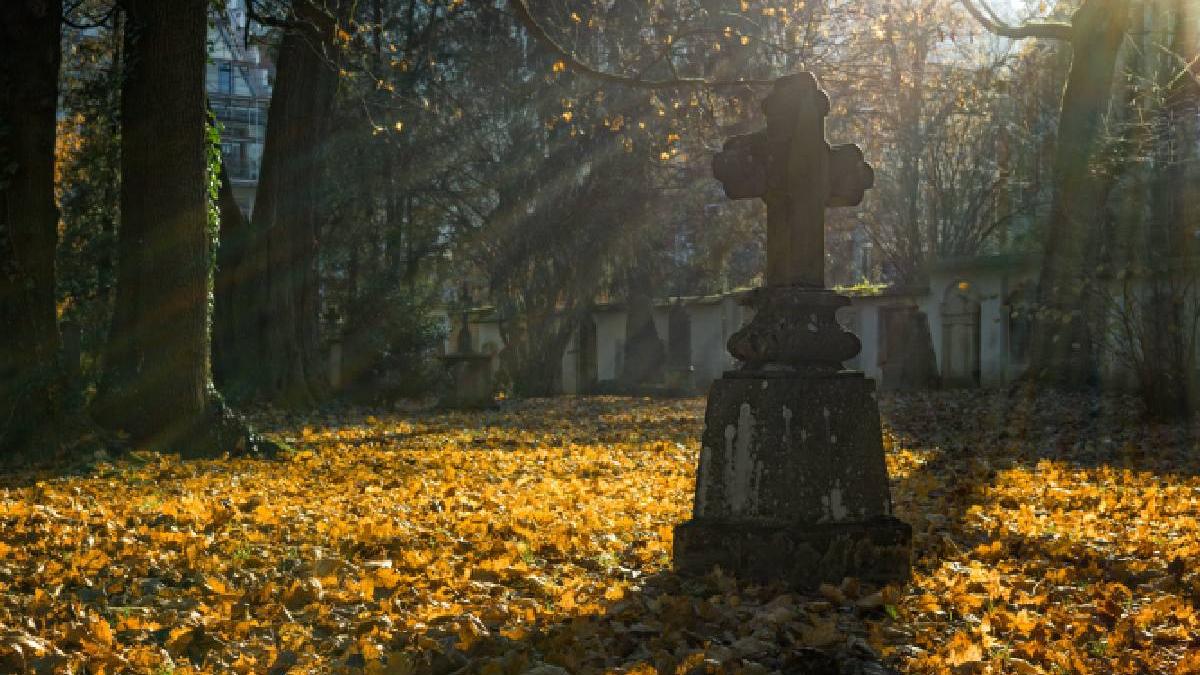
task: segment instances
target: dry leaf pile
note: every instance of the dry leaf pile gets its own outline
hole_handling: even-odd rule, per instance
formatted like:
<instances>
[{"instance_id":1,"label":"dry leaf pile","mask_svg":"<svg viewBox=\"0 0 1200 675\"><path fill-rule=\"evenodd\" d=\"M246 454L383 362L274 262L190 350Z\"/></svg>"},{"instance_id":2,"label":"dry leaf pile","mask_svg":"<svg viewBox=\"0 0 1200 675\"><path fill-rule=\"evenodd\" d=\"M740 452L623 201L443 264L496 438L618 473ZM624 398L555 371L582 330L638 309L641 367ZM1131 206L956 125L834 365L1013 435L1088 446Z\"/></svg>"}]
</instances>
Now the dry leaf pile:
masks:
<instances>
[{"instance_id":1,"label":"dry leaf pile","mask_svg":"<svg viewBox=\"0 0 1200 675\"><path fill-rule=\"evenodd\" d=\"M1029 400L955 392L887 398L884 411L897 511L918 530L912 584L878 589L851 580L805 595L743 584L718 572L697 580L670 575L671 527L689 517L703 403L599 398L520 402L495 413L352 415L297 421L262 419L297 450L283 459L190 461L138 451L75 475L10 476L0 479L0 672L146 673L237 672L500 673L627 672L881 672L876 656L903 671L966 673L1200 673L1200 573L1200 481L1191 436L1180 429L1135 427L1121 401Z\"/></svg>"},{"instance_id":2,"label":"dry leaf pile","mask_svg":"<svg viewBox=\"0 0 1200 675\"><path fill-rule=\"evenodd\" d=\"M1127 399L1048 396L1033 398L980 393L944 393L897 397L887 402L889 460L899 514L917 529L915 577L898 609L898 624L909 644L883 648L913 672L1071 673L1200 673L1200 447L1196 428L1145 425L1138 417L1136 403Z\"/></svg>"}]
</instances>

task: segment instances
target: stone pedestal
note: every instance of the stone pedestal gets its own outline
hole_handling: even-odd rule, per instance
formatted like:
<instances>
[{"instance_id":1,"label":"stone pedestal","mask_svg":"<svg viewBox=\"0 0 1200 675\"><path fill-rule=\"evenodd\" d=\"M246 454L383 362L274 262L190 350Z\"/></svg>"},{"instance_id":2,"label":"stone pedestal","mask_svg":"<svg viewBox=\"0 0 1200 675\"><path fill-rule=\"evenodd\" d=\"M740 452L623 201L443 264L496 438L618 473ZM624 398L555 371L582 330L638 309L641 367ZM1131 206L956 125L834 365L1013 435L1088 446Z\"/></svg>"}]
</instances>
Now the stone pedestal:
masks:
<instances>
[{"instance_id":1,"label":"stone pedestal","mask_svg":"<svg viewBox=\"0 0 1200 675\"><path fill-rule=\"evenodd\" d=\"M677 527L675 535L675 566L682 573L706 574L716 564L742 578L764 581L782 581L797 587L811 587L851 576L882 583L908 577L911 528L891 516L891 505L874 384L859 373L842 372L829 375L797 375L789 371L767 372L733 371L713 384L709 396L692 520Z\"/></svg>"},{"instance_id":2,"label":"stone pedestal","mask_svg":"<svg viewBox=\"0 0 1200 675\"><path fill-rule=\"evenodd\" d=\"M789 287L763 288L750 301L757 306L754 320L730 339L730 351L745 364L714 383L709 393L692 520L678 527L675 534L675 567L682 573L705 574L715 565L742 578L764 582L781 581L798 588L812 588L824 582L836 583L849 576L880 583L907 579L909 572L911 527L893 517L874 382L857 372L841 370L840 361L855 356L860 343L837 324L833 313L848 300L829 291Z\"/></svg>"},{"instance_id":3,"label":"stone pedestal","mask_svg":"<svg viewBox=\"0 0 1200 675\"><path fill-rule=\"evenodd\" d=\"M455 409L481 409L495 407L495 403L491 370L492 357L487 354L465 353L463 354L448 354L438 358L446 365L451 377L451 387L439 403L440 407Z\"/></svg>"},{"instance_id":4,"label":"stone pedestal","mask_svg":"<svg viewBox=\"0 0 1200 675\"><path fill-rule=\"evenodd\" d=\"M790 587L810 590L822 583L836 584L848 576L875 583L907 580L910 563L911 528L893 518L884 517L860 522L806 525L801 523L764 523L749 521L694 520L681 524L675 529L676 567L679 573L700 575L718 566L742 579L764 583L781 582Z\"/></svg>"}]
</instances>

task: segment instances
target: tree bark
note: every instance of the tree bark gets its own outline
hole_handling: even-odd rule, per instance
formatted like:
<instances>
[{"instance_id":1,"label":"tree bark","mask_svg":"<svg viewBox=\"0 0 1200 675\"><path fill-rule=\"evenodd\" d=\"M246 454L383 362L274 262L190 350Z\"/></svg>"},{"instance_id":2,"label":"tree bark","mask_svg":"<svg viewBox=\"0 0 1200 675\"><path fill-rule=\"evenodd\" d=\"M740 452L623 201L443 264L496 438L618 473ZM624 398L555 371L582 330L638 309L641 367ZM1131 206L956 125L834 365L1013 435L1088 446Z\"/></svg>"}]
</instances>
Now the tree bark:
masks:
<instances>
[{"instance_id":1,"label":"tree bark","mask_svg":"<svg viewBox=\"0 0 1200 675\"><path fill-rule=\"evenodd\" d=\"M136 441L153 448L174 449L192 442L208 410L210 382L208 307L212 246L207 214L204 68L207 0L180 0L168 4L157 0L126 0L127 23L126 42L127 64L121 98L122 144L121 224L117 244L118 251L116 300L100 386L92 412L101 425L129 432Z\"/></svg>"},{"instance_id":2,"label":"tree bark","mask_svg":"<svg viewBox=\"0 0 1200 675\"><path fill-rule=\"evenodd\" d=\"M54 193L57 86L61 55L60 34L61 0L8 0L0 4L0 327L0 453L26 445L52 413L59 344L55 299L55 255L58 215Z\"/></svg>"},{"instance_id":3,"label":"tree bark","mask_svg":"<svg viewBox=\"0 0 1200 675\"><path fill-rule=\"evenodd\" d=\"M321 139L327 137L331 111L338 84L335 38L337 23L347 18L354 4L349 0L333 0L325 10L308 1L295 3L296 27L288 30L281 41L254 211L245 238L235 245L244 246L244 256L233 275L230 312L237 336L235 352L228 355L229 391L289 406L309 406L325 389L319 356L318 242L323 176Z\"/></svg>"},{"instance_id":4,"label":"tree bark","mask_svg":"<svg viewBox=\"0 0 1200 675\"><path fill-rule=\"evenodd\" d=\"M1031 373L1037 379L1069 388L1087 387L1097 382L1095 304L1090 279L1094 279L1096 258L1088 253L1098 251L1097 223L1102 216L1103 186L1091 170L1109 103L1117 58L1128 28L1129 0L1086 0L1072 20L1072 63L1063 94L1054 167L1055 187L1049 220L1044 235L1043 256L1037 294L1040 315L1033 327Z\"/></svg>"},{"instance_id":5,"label":"tree bark","mask_svg":"<svg viewBox=\"0 0 1200 675\"><path fill-rule=\"evenodd\" d=\"M235 294L245 253L243 249L247 224L233 193L233 187L223 160L220 169L220 181L217 204L220 217L219 241L214 286L212 350L213 378L219 390L226 391L227 385L236 380L237 366L236 356L239 349L239 340L247 331L238 323L239 315L235 310Z\"/></svg>"}]
</instances>

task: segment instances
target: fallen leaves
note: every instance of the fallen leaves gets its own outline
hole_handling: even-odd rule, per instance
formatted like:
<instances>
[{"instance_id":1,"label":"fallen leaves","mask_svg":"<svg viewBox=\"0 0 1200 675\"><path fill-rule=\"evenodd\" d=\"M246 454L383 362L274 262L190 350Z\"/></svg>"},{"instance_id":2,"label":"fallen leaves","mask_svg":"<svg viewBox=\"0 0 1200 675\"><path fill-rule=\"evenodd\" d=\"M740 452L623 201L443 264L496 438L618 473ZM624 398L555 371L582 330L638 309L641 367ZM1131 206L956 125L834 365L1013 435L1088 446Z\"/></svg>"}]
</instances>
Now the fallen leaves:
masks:
<instances>
[{"instance_id":1,"label":"fallen leaves","mask_svg":"<svg viewBox=\"0 0 1200 675\"><path fill-rule=\"evenodd\" d=\"M764 672L825 668L878 653L910 673L1198 672L1200 577L1193 562L1200 553L1200 483L1190 436L1171 429L1143 429L1115 412L1098 422L1074 414L1089 407L1070 400L1023 401L979 393L949 392L883 400L897 513L916 528L914 582L904 587L874 588L851 579L807 594L743 584L718 572L701 579L680 579L669 572L672 527L689 518L703 402L567 399L513 403L500 412L261 419L298 450L279 462L238 459L180 462L177 458L137 452L81 475L7 477L0 491L0 672L365 672L369 673Z\"/></svg>"},{"instance_id":2,"label":"fallen leaves","mask_svg":"<svg viewBox=\"0 0 1200 675\"><path fill-rule=\"evenodd\" d=\"M977 391L901 396L886 402L893 448L889 456L898 514L916 528L914 579L899 606L901 622L920 627L910 642L879 646L914 672L941 672L948 666L984 673L1111 673L1188 672L1188 655L1200 649L1200 630L1195 611L1200 599L1200 576L1193 566L1172 561L1200 559L1200 454L1191 428L1145 426L1135 417L1136 405L1118 398L1096 400L1048 395L1033 399Z\"/></svg>"}]
</instances>

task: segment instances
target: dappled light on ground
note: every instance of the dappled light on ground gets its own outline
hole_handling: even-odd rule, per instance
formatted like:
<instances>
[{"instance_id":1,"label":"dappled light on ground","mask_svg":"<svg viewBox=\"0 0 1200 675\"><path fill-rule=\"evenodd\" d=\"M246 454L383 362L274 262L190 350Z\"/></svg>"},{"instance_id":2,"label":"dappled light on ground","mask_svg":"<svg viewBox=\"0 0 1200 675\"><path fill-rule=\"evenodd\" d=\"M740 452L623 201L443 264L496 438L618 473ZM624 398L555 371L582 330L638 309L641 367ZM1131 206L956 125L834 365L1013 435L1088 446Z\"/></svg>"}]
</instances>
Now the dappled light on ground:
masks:
<instances>
[{"instance_id":1,"label":"dappled light on ground","mask_svg":"<svg viewBox=\"0 0 1200 675\"><path fill-rule=\"evenodd\" d=\"M1136 427L1121 403L948 392L882 400L897 511L916 528L913 583L879 589L852 580L805 595L746 585L717 572L703 579L681 579L670 573L671 527L689 517L703 400L657 401L604 398L518 402L496 412L439 414L350 414L301 420L261 419L296 450L280 460L189 461L143 452L54 475L4 477L0 489L0 672L364 672L400 673L641 672L816 672L879 655L898 670L914 672L1200 672L1200 577L1193 564L1200 552L1200 481L1190 436L1177 429Z\"/></svg>"},{"instance_id":2,"label":"dappled light on ground","mask_svg":"<svg viewBox=\"0 0 1200 675\"><path fill-rule=\"evenodd\" d=\"M901 481L896 493L899 515L915 528L915 577L898 608L898 622L880 630L900 640L883 650L902 657L912 672L939 672L953 666L970 672L1027 673L1083 673L1200 672L1200 578L1194 563L1200 553L1200 457L1191 434L1180 428L1141 426L1131 400L1041 397L1036 400L960 392L892 399L889 406L892 472Z\"/></svg>"}]
</instances>

